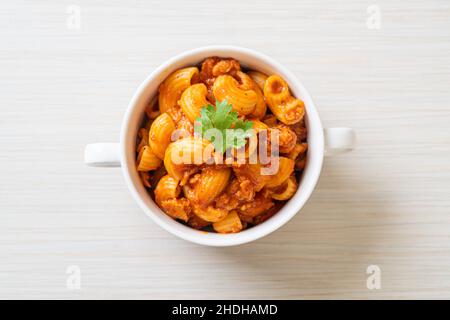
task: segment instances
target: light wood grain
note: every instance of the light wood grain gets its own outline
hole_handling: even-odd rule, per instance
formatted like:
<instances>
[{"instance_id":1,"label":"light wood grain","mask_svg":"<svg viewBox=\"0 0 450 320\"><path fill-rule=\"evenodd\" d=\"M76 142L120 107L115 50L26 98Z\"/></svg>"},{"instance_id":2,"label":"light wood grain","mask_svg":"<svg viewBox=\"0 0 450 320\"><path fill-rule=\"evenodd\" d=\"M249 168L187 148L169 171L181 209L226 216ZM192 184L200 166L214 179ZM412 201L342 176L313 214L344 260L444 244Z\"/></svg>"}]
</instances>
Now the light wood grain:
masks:
<instances>
[{"instance_id":1,"label":"light wood grain","mask_svg":"<svg viewBox=\"0 0 450 320\"><path fill-rule=\"evenodd\" d=\"M0 298L167 298L194 299L217 298L450 298L450 3L446 1L311 1L282 0L278 1L83 1L16 1L2 4L0 22ZM235 44L260 50L284 64L302 79L314 98L326 126L349 126L357 129L359 145L353 153L326 159L322 176L316 191L304 209L288 224L272 235L248 245L223 249L202 247L177 239L154 224L139 209L127 191L120 170L91 168L83 165L83 146L89 142L117 141L122 115L133 92L146 75L166 59L187 49L211 44ZM366 288L366 267L379 264L382 272L382 289L373 291ZM66 289L66 269L70 264L81 267L81 291ZM81 30L70 30L66 27L67 5L78 4L81 9ZM367 6L377 4L382 11L381 30L366 28Z\"/></svg>"}]
</instances>

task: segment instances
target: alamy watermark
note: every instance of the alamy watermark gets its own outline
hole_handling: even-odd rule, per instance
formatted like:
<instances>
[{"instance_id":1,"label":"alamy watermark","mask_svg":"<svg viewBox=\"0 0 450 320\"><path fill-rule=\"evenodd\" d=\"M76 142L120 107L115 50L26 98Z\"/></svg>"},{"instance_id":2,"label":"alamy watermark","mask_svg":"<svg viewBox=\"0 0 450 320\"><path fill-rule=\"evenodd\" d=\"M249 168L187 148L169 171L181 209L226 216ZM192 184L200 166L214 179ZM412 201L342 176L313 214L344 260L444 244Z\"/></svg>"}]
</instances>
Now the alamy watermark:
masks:
<instances>
[{"instance_id":1,"label":"alamy watermark","mask_svg":"<svg viewBox=\"0 0 450 320\"><path fill-rule=\"evenodd\" d=\"M366 21L366 25L368 29L373 30L373 29L378 30L381 28L381 10L379 6L375 4L373 4L368 6L366 11L368 16Z\"/></svg>"},{"instance_id":2,"label":"alamy watermark","mask_svg":"<svg viewBox=\"0 0 450 320\"><path fill-rule=\"evenodd\" d=\"M81 270L79 266L75 265L71 265L67 267L66 272L68 275L66 282L66 288L69 290L80 290L81 288Z\"/></svg>"},{"instance_id":3,"label":"alamy watermark","mask_svg":"<svg viewBox=\"0 0 450 320\"><path fill-rule=\"evenodd\" d=\"M66 26L68 30L80 30L81 28L81 7L78 5L68 5L66 9L67 17L66 22Z\"/></svg>"},{"instance_id":4,"label":"alamy watermark","mask_svg":"<svg viewBox=\"0 0 450 320\"><path fill-rule=\"evenodd\" d=\"M372 290L377 290L381 289L381 268L377 265L369 265L366 270L366 273L369 274L368 279L367 277L366 283L367 289Z\"/></svg>"},{"instance_id":5,"label":"alamy watermark","mask_svg":"<svg viewBox=\"0 0 450 320\"><path fill-rule=\"evenodd\" d=\"M273 175L277 173L279 168L279 134L278 130L269 130L263 129L258 131L251 129L244 131L241 129L228 129L223 132L214 128L206 130L203 133L196 122L196 128L193 139L185 145L181 144L179 149L175 149L170 155L172 163L176 165L205 164L261 164L261 175ZM232 145L231 141L237 139L245 139L239 144L244 146L238 149L232 148L227 148L224 154L215 152L215 146L222 145L224 141L227 141L226 145ZM171 136L171 141L174 142L185 137L185 131L181 130L175 130ZM205 139L213 143L204 144Z\"/></svg>"}]
</instances>

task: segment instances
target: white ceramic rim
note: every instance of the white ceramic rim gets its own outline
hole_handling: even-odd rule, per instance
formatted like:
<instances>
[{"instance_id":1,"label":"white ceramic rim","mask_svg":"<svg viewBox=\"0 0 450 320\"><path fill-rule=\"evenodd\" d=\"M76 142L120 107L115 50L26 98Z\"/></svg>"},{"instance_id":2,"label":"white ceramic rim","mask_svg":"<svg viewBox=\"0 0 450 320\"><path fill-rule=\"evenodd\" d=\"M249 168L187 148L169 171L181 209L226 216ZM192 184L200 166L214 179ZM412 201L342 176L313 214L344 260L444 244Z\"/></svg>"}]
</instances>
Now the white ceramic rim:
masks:
<instances>
[{"instance_id":1,"label":"white ceramic rim","mask_svg":"<svg viewBox=\"0 0 450 320\"><path fill-rule=\"evenodd\" d=\"M305 87L291 72L270 57L250 49L234 46L208 46L186 51L166 61L149 75L136 91L128 106L123 120L120 139L120 154L122 171L131 194L141 208L154 222L167 231L180 238L198 244L210 246L231 246L247 243L263 237L280 228L299 212L311 195L318 181L322 167L324 152L324 138L322 124L314 103ZM286 203L279 212L263 223L235 234L221 234L199 231L184 225L167 216L153 201L140 180L135 165L135 142L138 126L142 120L143 110L137 110L138 106L142 107L151 97L145 90L157 81L156 87L169 74L180 67L188 66L181 61L197 60L194 64L209 56L234 57L240 61L247 59L265 64L257 69L262 72L273 72L279 74L286 80L295 96L299 97L305 102L306 112L306 123L308 130L308 140L309 148L307 156L307 165L304 171L297 191L293 198ZM136 112L141 114L140 119L135 123L131 122L133 117L137 119ZM252 62L243 64L251 66Z\"/></svg>"}]
</instances>

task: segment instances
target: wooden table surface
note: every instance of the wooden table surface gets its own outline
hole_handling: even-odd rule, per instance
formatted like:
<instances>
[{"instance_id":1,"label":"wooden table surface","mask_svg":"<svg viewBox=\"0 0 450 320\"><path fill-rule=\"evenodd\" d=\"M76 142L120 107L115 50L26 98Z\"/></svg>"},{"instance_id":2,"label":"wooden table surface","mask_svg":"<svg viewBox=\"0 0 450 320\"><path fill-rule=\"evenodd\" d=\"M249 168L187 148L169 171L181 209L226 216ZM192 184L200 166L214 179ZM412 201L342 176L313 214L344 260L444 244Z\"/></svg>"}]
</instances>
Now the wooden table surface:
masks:
<instances>
[{"instance_id":1,"label":"wooden table surface","mask_svg":"<svg viewBox=\"0 0 450 320\"><path fill-rule=\"evenodd\" d=\"M135 298L140 299L321 298L450 298L450 2L446 0L378 1L293 1L130 1L28 1L4 2L0 17L0 298ZM185 50L212 44L233 44L255 49L273 57L297 74L313 96L326 126L348 126L357 129L358 145L354 152L327 159L317 189L308 203L297 216L281 229L261 240L240 247L212 248L192 244L176 238L160 228L144 215L130 195L119 170L86 167L83 163L84 145L93 142L118 141L121 119L134 90L151 71L165 60ZM381 271L381 288L369 290L367 268L374 265Z\"/></svg>"}]
</instances>

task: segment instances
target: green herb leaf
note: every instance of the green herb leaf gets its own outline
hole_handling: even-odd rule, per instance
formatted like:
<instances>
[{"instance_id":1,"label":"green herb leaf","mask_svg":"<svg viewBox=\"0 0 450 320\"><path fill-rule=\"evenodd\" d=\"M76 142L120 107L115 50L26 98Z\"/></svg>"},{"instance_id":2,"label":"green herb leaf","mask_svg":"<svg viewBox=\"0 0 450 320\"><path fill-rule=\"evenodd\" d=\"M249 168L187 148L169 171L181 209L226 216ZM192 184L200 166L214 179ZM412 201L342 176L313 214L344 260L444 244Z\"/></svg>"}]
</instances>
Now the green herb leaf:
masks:
<instances>
[{"instance_id":1,"label":"green herb leaf","mask_svg":"<svg viewBox=\"0 0 450 320\"><path fill-rule=\"evenodd\" d=\"M215 148L216 152L223 153L229 148L240 148L246 145L246 138L250 138L251 132L248 131L253 128L253 122L244 120L238 118L238 113L232 110L232 105L228 104L227 100L220 101L222 102L216 101L216 106L208 105L201 108L200 117L196 118L195 133L198 134L212 142ZM221 134L221 139L217 139L214 137L214 133ZM212 131L206 132L211 129L217 129L211 134Z\"/></svg>"}]
</instances>

